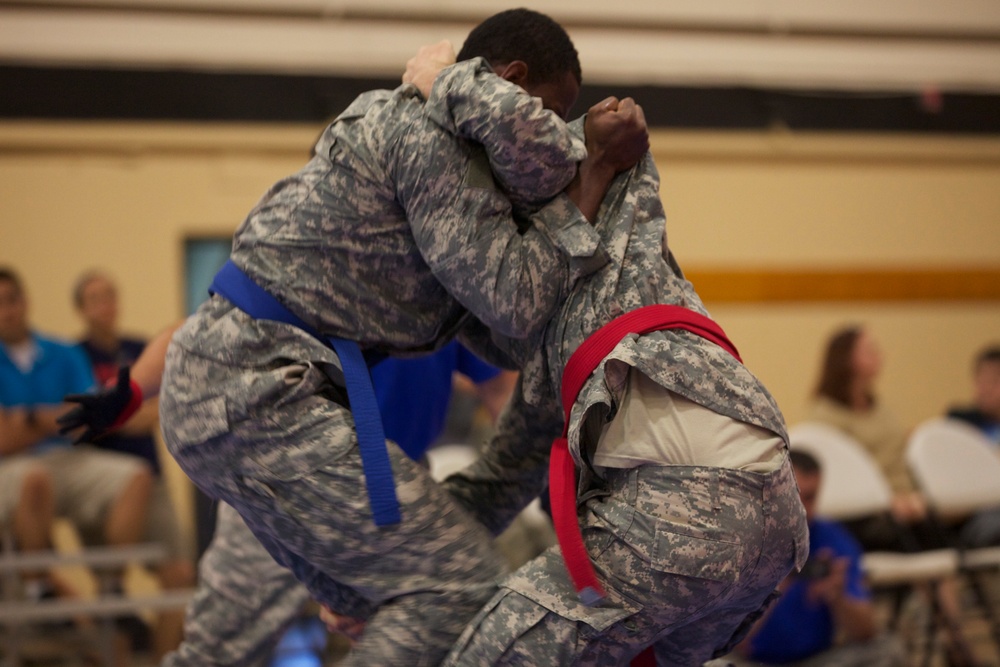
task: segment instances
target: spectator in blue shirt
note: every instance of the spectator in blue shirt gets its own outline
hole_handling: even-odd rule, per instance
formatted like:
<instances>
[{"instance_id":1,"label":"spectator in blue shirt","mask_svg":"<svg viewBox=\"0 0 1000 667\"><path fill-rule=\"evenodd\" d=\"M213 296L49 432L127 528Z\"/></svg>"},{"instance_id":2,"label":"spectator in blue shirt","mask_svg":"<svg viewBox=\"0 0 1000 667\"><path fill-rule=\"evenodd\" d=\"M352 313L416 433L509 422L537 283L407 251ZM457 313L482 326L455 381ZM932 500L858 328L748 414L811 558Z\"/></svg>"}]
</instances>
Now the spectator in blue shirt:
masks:
<instances>
[{"instance_id":1,"label":"spectator in blue shirt","mask_svg":"<svg viewBox=\"0 0 1000 667\"><path fill-rule=\"evenodd\" d=\"M188 609L184 640L178 650L165 657L163 667L243 665L261 667L271 664L271 654L286 627L298 616L310 593L290 572L276 563L231 507L220 503L213 540L199 563L199 588ZM373 368L372 377L387 438L397 442L412 459L421 459L444 426L455 375L469 379L494 420L513 389L514 374L487 365L454 342L432 355L411 359L387 359ZM132 380L146 398L158 394L167 345L174 327L153 338L133 368ZM349 617L327 617L341 633L354 638L365 627L363 622ZM84 410L80 423L94 424L95 413L104 410L104 405L92 405ZM104 392L115 418L125 403L115 400L116 389Z\"/></svg>"},{"instance_id":2,"label":"spectator in blue shirt","mask_svg":"<svg viewBox=\"0 0 1000 667\"><path fill-rule=\"evenodd\" d=\"M512 391L515 374L502 372L497 368L484 362L455 341L433 354L410 359L388 359L372 368L371 374L386 436L396 442L413 460L419 460L444 430L454 382L468 382L467 389L490 413L491 419L495 421Z\"/></svg>"},{"instance_id":3,"label":"spectator in blue shirt","mask_svg":"<svg viewBox=\"0 0 1000 667\"><path fill-rule=\"evenodd\" d=\"M158 398L154 396L144 401L139 409L115 432L94 440L95 447L136 457L148 464L153 472L154 480L143 540L164 545L168 557L156 569L156 574L163 589L175 589L193 586L196 578L193 559L183 534L161 467L159 451L154 435L158 428ZM119 304L117 287L112 278L100 270L89 270L78 277L73 290L73 303L84 325L80 344L88 359L98 383L102 386L115 382L120 368L134 363L146 345L145 339L121 334L118 324ZM153 634L153 655L158 659L178 646L183 636L183 612L178 609L158 613Z\"/></svg>"},{"instance_id":4,"label":"spectator in blue shirt","mask_svg":"<svg viewBox=\"0 0 1000 667\"><path fill-rule=\"evenodd\" d=\"M105 543L114 545L136 542L142 535L153 480L147 464L119 454L99 451L88 445L73 446L71 438L59 436L56 418L66 410L63 396L89 390L95 385L90 365L81 348L35 333L28 324L28 301L18 274L9 268L0 268L0 524L13 519L14 535L24 549L47 547L47 532L54 516L67 516L85 536L97 536ZM48 485L51 494L36 494L34 507L38 524L27 530L23 524L25 490L38 490Z\"/></svg>"},{"instance_id":5,"label":"spectator in blue shirt","mask_svg":"<svg viewBox=\"0 0 1000 667\"><path fill-rule=\"evenodd\" d=\"M985 437L1000 448L1000 344L993 344L983 349L976 357L973 366L973 400L971 405L953 407L947 411L947 418L960 420L979 430ZM1000 545L1000 507L983 510L977 513L961 526L959 535L963 545L975 548Z\"/></svg>"},{"instance_id":6,"label":"spectator in blue shirt","mask_svg":"<svg viewBox=\"0 0 1000 667\"><path fill-rule=\"evenodd\" d=\"M809 524L810 536L810 559L800 573L791 573L780 585L781 596L767 611L738 649L739 656L730 659L735 665L796 665L802 667L900 667L906 663L903 647L898 638L879 634L874 607L861 570L861 548L847 530L835 522L816 517L815 508L821 481L821 469L815 458L805 452L791 451L791 459Z\"/></svg>"},{"instance_id":7,"label":"spectator in blue shirt","mask_svg":"<svg viewBox=\"0 0 1000 667\"><path fill-rule=\"evenodd\" d=\"M962 420L977 428L989 439L1000 447L1000 344L993 344L982 350L976 357L973 370L974 395L972 404L968 406L957 406L950 409L946 415L950 418Z\"/></svg>"}]
</instances>

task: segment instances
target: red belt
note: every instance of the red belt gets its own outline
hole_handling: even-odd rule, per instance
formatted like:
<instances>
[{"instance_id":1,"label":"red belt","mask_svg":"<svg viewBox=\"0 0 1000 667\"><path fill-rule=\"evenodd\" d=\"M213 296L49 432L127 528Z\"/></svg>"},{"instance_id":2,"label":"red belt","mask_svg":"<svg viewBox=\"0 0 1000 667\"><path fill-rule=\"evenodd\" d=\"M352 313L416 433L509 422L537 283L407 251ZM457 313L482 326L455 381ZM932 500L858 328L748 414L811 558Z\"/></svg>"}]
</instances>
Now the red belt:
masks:
<instances>
[{"instance_id":1,"label":"red belt","mask_svg":"<svg viewBox=\"0 0 1000 667\"><path fill-rule=\"evenodd\" d=\"M582 602L589 606L599 603L605 596L583 542L576 511L576 490L577 486L574 461L569 452L567 437L571 410L585 382L601 362L627 334L643 334L664 329L681 329L689 331L717 344L741 361L736 349L719 326L709 318L684 307L660 304L643 307L620 316L602 327L584 341L569 359L564 372L561 389L565 420L563 434L553 442L550 461L549 490L554 527L567 569Z\"/></svg>"}]
</instances>

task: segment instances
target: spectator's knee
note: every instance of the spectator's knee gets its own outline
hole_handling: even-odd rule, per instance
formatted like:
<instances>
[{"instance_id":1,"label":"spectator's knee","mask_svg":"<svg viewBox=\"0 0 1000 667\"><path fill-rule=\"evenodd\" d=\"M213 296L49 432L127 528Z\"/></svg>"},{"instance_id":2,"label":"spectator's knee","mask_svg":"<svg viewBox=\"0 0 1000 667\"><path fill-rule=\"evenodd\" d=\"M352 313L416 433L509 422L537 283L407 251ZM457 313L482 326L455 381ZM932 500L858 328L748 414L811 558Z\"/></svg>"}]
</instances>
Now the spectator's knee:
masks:
<instances>
[{"instance_id":1,"label":"spectator's knee","mask_svg":"<svg viewBox=\"0 0 1000 667\"><path fill-rule=\"evenodd\" d=\"M127 480L113 501L114 512L139 512L145 517L149 502L152 496L155 479L151 471L146 465L135 471Z\"/></svg>"},{"instance_id":2,"label":"spectator's knee","mask_svg":"<svg viewBox=\"0 0 1000 667\"><path fill-rule=\"evenodd\" d=\"M134 474L129 485L135 493L141 493L147 497L152 494L155 478L151 470L148 467L144 466Z\"/></svg>"},{"instance_id":3,"label":"spectator's knee","mask_svg":"<svg viewBox=\"0 0 1000 667\"><path fill-rule=\"evenodd\" d=\"M30 507L42 507L51 505L54 501L54 485L51 475L43 468L32 468L27 471L23 478L21 489L21 502Z\"/></svg>"},{"instance_id":4,"label":"spectator's knee","mask_svg":"<svg viewBox=\"0 0 1000 667\"><path fill-rule=\"evenodd\" d=\"M167 562L160 567L158 572L161 585L166 589L185 588L191 586L195 583L196 577L194 565L189 560L183 559L174 559Z\"/></svg>"}]
</instances>

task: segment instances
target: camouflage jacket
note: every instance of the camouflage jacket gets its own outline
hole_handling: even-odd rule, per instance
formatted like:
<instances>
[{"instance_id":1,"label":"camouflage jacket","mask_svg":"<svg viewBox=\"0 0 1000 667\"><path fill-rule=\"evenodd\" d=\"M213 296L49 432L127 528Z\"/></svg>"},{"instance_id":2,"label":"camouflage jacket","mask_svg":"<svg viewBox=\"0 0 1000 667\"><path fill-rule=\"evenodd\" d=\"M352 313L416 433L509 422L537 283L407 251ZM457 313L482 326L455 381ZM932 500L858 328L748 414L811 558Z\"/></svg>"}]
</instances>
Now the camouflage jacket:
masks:
<instances>
[{"instance_id":1,"label":"camouflage jacket","mask_svg":"<svg viewBox=\"0 0 1000 667\"><path fill-rule=\"evenodd\" d=\"M593 228L562 193L585 154L583 143L569 132L565 123L520 88L497 77L483 59L476 59L447 68L438 78L426 104L412 85L360 95L320 136L312 159L303 169L273 186L234 234L233 262L299 317L324 334L356 340L363 348L396 354L433 350L453 335L467 311L506 335L522 338L544 324L578 279L605 261ZM522 210L549 201L531 217L532 226L521 234L514 221L511 200Z\"/></svg>"},{"instance_id":2,"label":"camouflage jacket","mask_svg":"<svg viewBox=\"0 0 1000 667\"><path fill-rule=\"evenodd\" d=\"M546 328L529 340L515 340L488 332L478 323L469 324L461 335L467 344L494 362L522 368L521 381L483 461L464 474L448 479L449 488L492 529L502 528L514 512L543 489L549 447L563 427L560 387L567 359L591 333L619 315L650 304L674 304L709 315L690 282L686 280L667 243L665 214L659 194L659 176L650 153L635 168L616 177L604 199L594 226L610 259L606 265L577 284ZM768 429L787 440L783 417L771 394L749 370L720 347L695 334L678 329L625 337L587 380L572 409L568 433L570 448L580 465L580 431L585 413L596 407L611 417L624 390L629 367L634 367L664 387L723 415ZM571 124L571 130L582 136L583 118Z\"/></svg>"}]
</instances>

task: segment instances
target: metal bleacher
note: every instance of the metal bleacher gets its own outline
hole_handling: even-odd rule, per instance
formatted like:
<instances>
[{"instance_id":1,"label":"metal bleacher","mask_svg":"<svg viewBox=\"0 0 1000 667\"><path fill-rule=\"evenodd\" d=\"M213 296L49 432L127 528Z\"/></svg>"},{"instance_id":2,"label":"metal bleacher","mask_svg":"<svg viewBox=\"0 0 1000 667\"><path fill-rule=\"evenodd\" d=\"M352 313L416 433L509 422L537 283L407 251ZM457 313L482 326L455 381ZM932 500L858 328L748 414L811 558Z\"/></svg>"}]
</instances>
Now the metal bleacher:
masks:
<instances>
[{"instance_id":1,"label":"metal bleacher","mask_svg":"<svg viewBox=\"0 0 1000 667\"><path fill-rule=\"evenodd\" d=\"M41 654L46 664L80 665L97 663L109 667L115 664L116 621L134 615L184 608L193 594L193 589L163 590L144 595L126 595L121 584L122 572L129 566L154 566L167 558L167 552L163 545L150 543L124 547L90 547L71 554L52 551L20 553L7 548L0 552L0 667L20 667L33 658L37 662ZM22 595L24 573L43 572L65 566L82 566L95 573L99 585L96 595L77 598L55 598L28 602Z\"/></svg>"}]
</instances>

